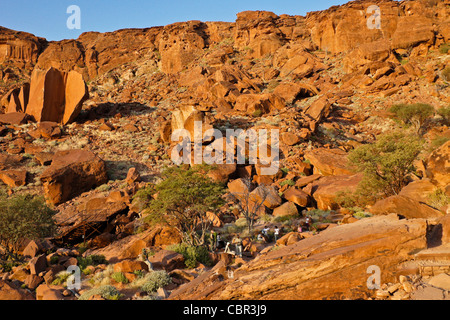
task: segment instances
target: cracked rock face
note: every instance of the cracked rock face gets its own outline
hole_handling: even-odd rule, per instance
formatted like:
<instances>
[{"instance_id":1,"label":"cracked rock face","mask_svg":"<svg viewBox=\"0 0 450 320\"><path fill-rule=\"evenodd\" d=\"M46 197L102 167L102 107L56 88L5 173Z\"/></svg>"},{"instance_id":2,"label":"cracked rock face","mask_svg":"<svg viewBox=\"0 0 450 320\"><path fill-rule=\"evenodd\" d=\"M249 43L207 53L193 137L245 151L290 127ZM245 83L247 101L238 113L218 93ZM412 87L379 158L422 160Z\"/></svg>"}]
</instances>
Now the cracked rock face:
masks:
<instances>
[{"instance_id":1,"label":"cracked rock face","mask_svg":"<svg viewBox=\"0 0 450 320\"><path fill-rule=\"evenodd\" d=\"M395 214L375 217L350 224L328 229L318 235L268 253L243 266L235 271L233 279L218 278L215 269L172 293L171 299L334 299L348 299L371 296L374 292L367 288L368 268L373 265L380 267L382 283L394 278L396 269L399 264L409 259L414 250L426 247L426 221L422 219L402 220Z\"/></svg>"}]
</instances>

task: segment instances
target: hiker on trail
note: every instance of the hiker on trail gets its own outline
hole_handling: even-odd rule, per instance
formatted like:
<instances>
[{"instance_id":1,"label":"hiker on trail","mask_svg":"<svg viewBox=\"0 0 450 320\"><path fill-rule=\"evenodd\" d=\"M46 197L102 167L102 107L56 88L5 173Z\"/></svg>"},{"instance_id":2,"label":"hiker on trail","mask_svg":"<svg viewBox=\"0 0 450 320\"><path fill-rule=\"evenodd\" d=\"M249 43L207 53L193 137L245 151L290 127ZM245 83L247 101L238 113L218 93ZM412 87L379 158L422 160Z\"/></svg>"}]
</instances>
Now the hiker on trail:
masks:
<instances>
[{"instance_id":1,"label":"hiker on trail","mask_svg":"<svg viewBox=\"0 0 450 320\"><path fill-rule=\"evenodd\" d=\"M276 226L274 230L274 237L275 243L278 239L278 238L280 231L278 227Z\"/></svg>"},{"instance_id":2,"label":"hiker on trail","mask_svg":"<svg viewBox=\"0 0 450 320\"><path fill-rule=\"evenodd\" d=\"M311 217L309 216L307 216L305 223L308 229L309 230L310 230L311 224Z\"/></svg>"},{"instance_id":3,"label":"hiker on trail","mask_svg":"<svg viewBox=\"0 0 450 320\"><path fill-rule=\"evenodd\" d=\"M242 240L239 235L238 233L233 239L231 243L235 245L235 254L240 257L242 257Z\"/></svg>"},{"instance_id":4,"label":"hiker on trail","mask_svg":"<svg viewBox=\"0 0 450 320\"><path fill-rule=\"evenodd\" d=\"M266 237L268 237L268 233L270 230L271 229L267 226L265 226L262 231L262 234Z\"/></svg>"},{"instance_id":5,"label":"hiker on trail","mask_svg":"<svg viewBox=\"0 0 450 320\"><path fill-rule=\"evenodd\" d=\"M261 241L265 243L266 241L267 243L266 238L262 233L259 233L257 237L257 241Z\"/></svg>"},{"instance_id":6,"label":"hiker on trail","mask_svg":"<svg viewBox=\"0 0 450 320\"><path fill-rule=\"evenodd\" d=\"M224 243L224 242L221 237L220 233L217 233L216 242L216 248L219 249L223 248L225 246Z\"/></svg>"},{"instance_id":7,"label":"hiker on trail","mask_svg":"<svg viewBox=\"0 0 450 320\"><path fill-rule=\"evenodd\" d=\"M217 236L218 238L217 232L213 231L211 231L210 238L211 247L211 251L216 251L217 247Z\"/></svg>"},{"instance_id":8,"label":"hiker on trail","mask_svg":"<svg viewBox=\"0 0 450 320\"><path fill-rule=\"evenodd\" d=\"M298 234L299 233L302 233L302 228L300 224L297 229Z\"/></svg>"}]
</instances>

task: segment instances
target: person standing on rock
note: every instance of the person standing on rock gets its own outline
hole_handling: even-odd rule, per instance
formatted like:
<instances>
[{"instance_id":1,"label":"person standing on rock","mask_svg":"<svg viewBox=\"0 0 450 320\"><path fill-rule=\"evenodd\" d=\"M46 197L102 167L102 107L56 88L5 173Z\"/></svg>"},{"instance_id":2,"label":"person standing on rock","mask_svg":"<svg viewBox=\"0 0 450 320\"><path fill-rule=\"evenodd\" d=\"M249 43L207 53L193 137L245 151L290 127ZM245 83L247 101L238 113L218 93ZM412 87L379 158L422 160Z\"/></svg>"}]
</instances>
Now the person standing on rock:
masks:
<instances>
[{"instance_id":1,"label":"person standing on rock","mask_svg":"<svg viewBox=\"0 0 450 320\"><path fill-rule=\"evenodd\" d=\"M278 239L278 238L280 231L278 227L279 226L275 226L274 233L274 237L275 243Z\"/></svg>"},{"instance_id":2,"label":"person standing on rock","mask_svg":"<svg viewBox=\"0 0 450 320\"><path fill-rule=\"evenodd\" d=\"M308 230L310 230L311 224L311 217L309 216L307 216L305 223Z\"/></svg>"},{"instance_id":3,"label":"person standing on rock","mask_svg":"<svg viewBox=\"0 0 450 320\"><path fill-rule=\"evenodd\" d=\"M217 247L217 242L218 236L216 231L211 231L211 248L213 252L216 251Z\"/></svg>"},{"instance_id":4,"label":"person standing on rock","mask_svg":"<svg viewBox=\"0 0 450 320\"><path fill-rule=\"evenodd\" d=\"M239 235L238 233L233 239L231 243L235 245L235 255L242 257L242 240Z\"/></svg>"}]
</instances>

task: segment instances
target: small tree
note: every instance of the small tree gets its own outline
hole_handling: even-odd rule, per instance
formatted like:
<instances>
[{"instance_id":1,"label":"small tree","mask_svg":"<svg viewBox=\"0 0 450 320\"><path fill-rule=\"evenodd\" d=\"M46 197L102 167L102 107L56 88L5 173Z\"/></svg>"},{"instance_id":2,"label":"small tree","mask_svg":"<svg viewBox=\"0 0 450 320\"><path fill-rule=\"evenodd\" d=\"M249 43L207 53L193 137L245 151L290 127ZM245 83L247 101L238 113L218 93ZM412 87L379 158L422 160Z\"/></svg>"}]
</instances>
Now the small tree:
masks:
<instances>
[{"instance_id":1,"label":"small tree","mask_svg":"<svg viewBox=\"0 0 450 320\"><path fill-rule=\"evenodd\" d=\"M31 195L16 195L8 198L5 193L0 193L0 244L4 249L8 257L17 258L17 254L21 240L26 239L36 239L53 235L56 227L52 217L54 213L45 203L45 200L41 197L35 197Z\"/></svg>"},{"instance_id":2,"label":"small tree","mask_svg":"<svg viewBox=\"0 0 450 320\"><path fill-rule=\"evenodd\" d=\"M442 107L437 110L437 113L442 117L445 124L448 125L450 124L450 106L445 106L447 107Z\"/></svg>"},{"instance_id":3,"label":"small tree","mask_svg":"<svg viewBox=\"0 0 450 320\"><path fill-rule=\"evenodd\" d=\"M208 218L207 212L217 210L224 202L222 197L224 193L224 185L213 181L205 173L210 169L203 165L201 166L186 168L185 166L168 168L163 171L162 176L164 180L153 187L156 194L156 199L150 200L147 207L149 211L151 220L165 223L177 229L183 237L183 242L189 245L196 246L201 246L205 245L205 236L206 232L211 226L211 222Z\"/></svg>"},{"instance_id":4,"label":"small tree","mask_svg":"<svg viewBox=\"0 0 450 320\"><path fill-rule=\"evenodd\" d=\"M359 192L367 196L371 196L375 198L381 196L389 196L398 194L402 188L406 185L405 177L416 170L412 164L419 154L423 145L423 141L417 135L410 135L400 132L393 132L379 137L375 143L361 146L351 152L348 157L351 164L355 166L356 170L363 173L363 178L359 187Z\"/></svg>"},{"instance_id":5,"label":"small tree","mask_svg":"<svg viewBox=\"0 0 450 320\"><path fill-rule=\"evenodd\" d=\"M252 181L250 177L247 178L243 178L244 188L243 192L238 193L236 192L230 194L233 199L235 203L239 208L241 213L246 220L249 234L253 231L253 227L257 217L260 209L263 205L269 195L269 190L267 186L261 183L255 190L257 194L252 194L253 186Z\"/></svg>"},{"instance_id":6,"label":"small tree","mask_svg":"<svg viewBox=\"0 0 450 320\"><path fill-rule=\"evenodd\" d=\"M415 129L415 131L419 134L423 127L427 119L431 117L434 113L434 109L431 105L420 103L416 103L414 104L398 104L391 107L390 110L394 115L394 117L402 122L406 125L412 125Z\"/></svg>"}]
</instances>

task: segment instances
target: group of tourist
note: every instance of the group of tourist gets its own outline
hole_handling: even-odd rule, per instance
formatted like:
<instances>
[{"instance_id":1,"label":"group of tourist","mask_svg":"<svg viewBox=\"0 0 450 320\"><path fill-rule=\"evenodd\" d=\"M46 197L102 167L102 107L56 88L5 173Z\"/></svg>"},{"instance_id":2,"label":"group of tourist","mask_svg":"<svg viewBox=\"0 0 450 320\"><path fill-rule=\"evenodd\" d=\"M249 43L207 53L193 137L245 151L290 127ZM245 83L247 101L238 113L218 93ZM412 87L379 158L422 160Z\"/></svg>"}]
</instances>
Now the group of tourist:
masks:
<instances>
[{"instance_id":1,"label":"group of tourist","mask_svg":"<svg viewBox=\"0 0 450 320\"><path fill-rule=\"evenodd\" d=\"M227 241L223 239L221 234L215 231L211 231L210 235L209 244L210 250L214 252L215 251L224 248L224 252L233 253L231 249L230 245L234 246L234 254L237 256L242 257L242 252L246 250L243 247L243 240L238 233L232 238L231 242ZM277 226L275 226L272 234L270 228L267 224L257 236L256 241L262 243L270 243L272 238L276 242L280 237L282 230ZM303 229L310 230L312 221L310 216L307 216L304 224L297 227L296 231L300 233L305 230Z\"/></svg>"}]
</instances>

